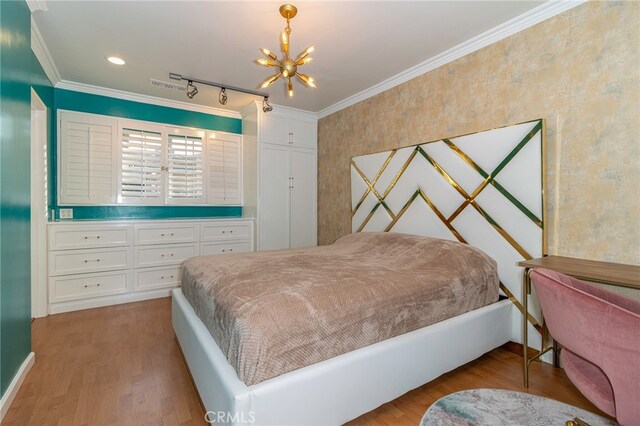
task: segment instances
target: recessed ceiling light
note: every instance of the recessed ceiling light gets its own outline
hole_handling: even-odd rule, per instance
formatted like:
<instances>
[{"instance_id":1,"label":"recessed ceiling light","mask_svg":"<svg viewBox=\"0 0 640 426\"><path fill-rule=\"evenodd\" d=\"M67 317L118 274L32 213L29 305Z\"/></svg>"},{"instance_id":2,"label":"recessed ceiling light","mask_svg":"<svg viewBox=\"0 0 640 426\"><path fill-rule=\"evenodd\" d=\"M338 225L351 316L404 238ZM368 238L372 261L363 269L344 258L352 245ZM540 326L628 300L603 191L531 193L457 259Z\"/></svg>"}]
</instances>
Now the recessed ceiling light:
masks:
<instances>
[{"instance_id":1,"label":"recessed ceiling light","mask_svg":"<svg viewBox=\"0 0 640 426\"><path fill-rule=\"evenodd\" d=\"M124 65L125 63L125 62L122 58L114 56L109 56L111 57L107 57L107 61L113 64L118 65Z\"/></svg>"}]
</instances>

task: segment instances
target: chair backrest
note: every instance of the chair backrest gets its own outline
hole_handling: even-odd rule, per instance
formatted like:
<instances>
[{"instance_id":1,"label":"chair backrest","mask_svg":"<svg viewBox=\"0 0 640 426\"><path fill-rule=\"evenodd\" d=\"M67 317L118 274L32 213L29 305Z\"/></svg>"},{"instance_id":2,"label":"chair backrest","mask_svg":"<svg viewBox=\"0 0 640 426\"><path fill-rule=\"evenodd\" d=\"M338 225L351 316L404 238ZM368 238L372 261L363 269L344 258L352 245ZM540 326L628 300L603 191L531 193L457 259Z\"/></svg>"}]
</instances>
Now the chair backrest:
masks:
<instances>
[{"instance_id":1,"label":"chair backrest","mask_svg":"<svg viewBox=\"0 0 640 426\"><path fill-rule=\"evenodd\" d=\"M640 406L640 302L636 301L565 275L545 269L535 269L530 275L551 335L562 345L579 356L596 365L606 374L613 388L618 419L622 424L624 417L640 415L640 411L629 405Z\"/></svg>"}]
</instances>

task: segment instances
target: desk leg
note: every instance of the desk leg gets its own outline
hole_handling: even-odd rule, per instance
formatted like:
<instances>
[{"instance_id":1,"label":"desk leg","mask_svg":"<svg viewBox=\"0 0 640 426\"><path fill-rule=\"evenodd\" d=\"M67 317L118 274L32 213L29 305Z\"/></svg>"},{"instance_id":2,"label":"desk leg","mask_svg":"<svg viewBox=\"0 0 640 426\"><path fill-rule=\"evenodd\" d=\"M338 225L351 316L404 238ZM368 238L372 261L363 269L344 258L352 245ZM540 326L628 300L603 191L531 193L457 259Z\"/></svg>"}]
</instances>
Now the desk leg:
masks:
<instances>
[{"instance_id":1,"label":"desk leg","mask_svg":"<svg viewBox=\"0 0 640 426\"><path fill-rule=\"evenodd\" d=\"M529 385L528 370L529 363L528 354L528 317L527 319L528 311L528 297L530 290L530 268L525 268L523 272L522 301L524 313L523 314L522 332L523 348L523 368L524 388L527 389Z\"/></svg>"}]
</instances>

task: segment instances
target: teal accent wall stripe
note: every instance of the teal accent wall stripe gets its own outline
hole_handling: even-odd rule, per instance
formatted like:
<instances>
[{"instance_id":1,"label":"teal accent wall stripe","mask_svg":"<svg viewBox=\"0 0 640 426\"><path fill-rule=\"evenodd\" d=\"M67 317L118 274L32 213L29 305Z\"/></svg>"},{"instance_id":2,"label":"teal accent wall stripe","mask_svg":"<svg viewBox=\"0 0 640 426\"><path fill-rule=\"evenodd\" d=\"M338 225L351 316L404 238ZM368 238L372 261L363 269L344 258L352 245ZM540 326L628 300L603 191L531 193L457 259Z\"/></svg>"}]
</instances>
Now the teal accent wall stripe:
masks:
<instances>
[{"instance_id":1,"label":"teal accent wall stripe","mask_svg":"<svg viewBox=\"0 0 640 426\"><path fill-rule=\"evenodd\" d=\"M200 218L223 217L238 217L242 216L242 207L234 206L79 206L73 207L74 220L91 220L159 219Z\"/></svg>"},{"instance_id":2,"label":"teal accent wall stripe","mask_svg":"<svg viewBox=\"0 0 640 426\"><path fill-rule=\"evenodd\" d=\"M0 26L2 33L0 52L0 122L2 127L0 133L0 394L4 395L17 372L31 350L30 301L30 120L31 86L34 74L30 38L30 12L25 1L0 1Z\"/></svg>"},{"instance_id":3,"label":"teal accent wall stripe","mask_svg":"<svg viewBox=\"0 0 640 426\"><path fill-rule=\"evenodd\" d=\"M242 134L242 119L231 118L126 100L56 88L54 92L54 123L57 123L57 110L60 109L105 115L202 129ZM157 219L203 217L242 217L242 208L224 206L73 206L74 219L114 220L121 219ZM52 148L50 152L50 209L55 209L55 217L59 219L59 210L61 206L57 204L57 124L53 130Z\"/></svg>"},{"instance_id":4,"label":"teal accent wall stripe","mask_svg":"<svg viewBox=\"0 0 640 426\"><path fill-rule=\"evenodd\" d=\"M215 115L149 104L68 90L55 88L55 109L61 109L113 116L117 117L164 123L172 125L192 127L207 130L221 131L242 134L242 119L225 117Z\"/></svg>"}]
</instances>

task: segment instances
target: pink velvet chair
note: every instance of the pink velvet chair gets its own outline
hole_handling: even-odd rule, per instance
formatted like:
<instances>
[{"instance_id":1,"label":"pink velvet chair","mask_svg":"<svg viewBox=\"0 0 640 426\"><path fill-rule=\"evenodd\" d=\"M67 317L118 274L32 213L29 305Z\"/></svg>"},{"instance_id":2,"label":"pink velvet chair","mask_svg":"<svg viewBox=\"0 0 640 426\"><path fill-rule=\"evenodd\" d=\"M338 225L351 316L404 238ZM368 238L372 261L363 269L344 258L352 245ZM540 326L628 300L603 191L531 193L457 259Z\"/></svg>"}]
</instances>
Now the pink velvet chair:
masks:
<instances>
[{"instance_id":1,"label":"pink velvet chair","mask_svg":"<svg viewBox=\"0 0 640 426\"><path fill-rule=\"evenodd\" d=\"M586 283L563 274L544 269L536 269L530 274L550 333L563 347L560 354L562 364L568 377L593 404L616 419L621 425L640 425L640 302Z\"/></svg>"}]
</instances>

